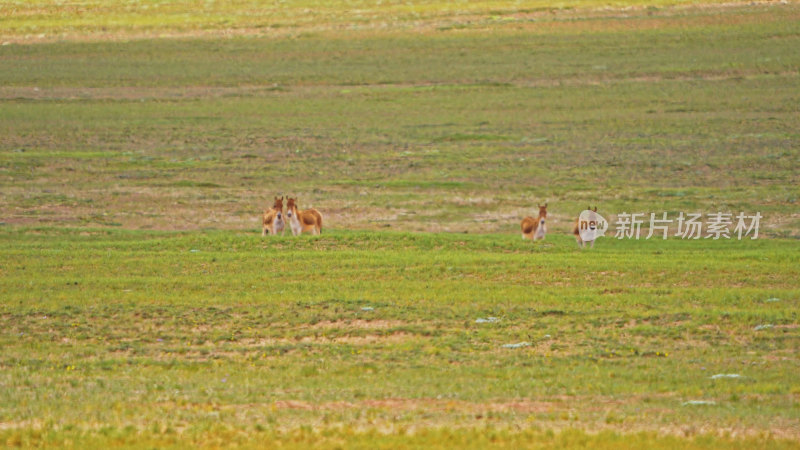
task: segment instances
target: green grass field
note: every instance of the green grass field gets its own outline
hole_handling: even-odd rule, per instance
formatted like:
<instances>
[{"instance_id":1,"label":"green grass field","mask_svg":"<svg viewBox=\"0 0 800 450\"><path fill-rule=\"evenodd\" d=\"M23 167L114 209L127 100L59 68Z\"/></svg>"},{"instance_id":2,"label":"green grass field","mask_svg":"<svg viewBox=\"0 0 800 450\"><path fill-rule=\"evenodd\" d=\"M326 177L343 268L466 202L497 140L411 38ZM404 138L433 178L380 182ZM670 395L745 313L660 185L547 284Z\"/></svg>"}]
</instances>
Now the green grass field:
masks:
<instances>
[{"instance_id":1,"label":"green grass field","mask_svg":"<svg viewBox=\"0 0 800 450\"><path fill-rule=\"evenodd\" d=\"M81 438L103 442L216 442L221 439L249 442L293 430L327 430L339 439L366 439L358 433L388 432L387 445L399 435L445 429L466 436L497 432L499 441L513 446L514 439L541 441L546 430L577 429L588 431L649 432L694 439L696 435L726 433L729 437L712 443L728 447L730 436L748 436L761 446L773 446L773 439L795 439L800 409L797 370L797 247L778 240L710 242L609 240L590 253L579 251L567 237L556 236L546 244L532 246L514 236L335 231L320 237L262 239L250 232L163 233L105 230L19 229L2 234L3 361L1 410L4 437L35 443ZM675 441L650 434L631 437L652 444L675 445ZM717 374L739 374L741 379L711 379ZM476 323L478 318L498 317L498 322ZM686 404L697 400L715 402L711 405ZM517 349L503 344L530 343Z\"/></svg>"},{"instance_id":2,"label":"green grass field","mask_svg":"<svg viewBox=\"0 0 800 450\"><path fill-rule=\"evenodd\" d=\"M0 442L0 446L110 447L464 448L796 448L800 446L799 307L800 196L800 3L748 4L668 2L392 2L40 2L0 3ZM612 221L621 213L761 212L759 240L600 239L593 250L580 251L570 233L574 217L589 204ZM325 214L323 235L260 238L260 213L275 195L291 195ZM539 244L519 240L519 221L547 201L549 237Z\"/></svg>"}]
</instances>

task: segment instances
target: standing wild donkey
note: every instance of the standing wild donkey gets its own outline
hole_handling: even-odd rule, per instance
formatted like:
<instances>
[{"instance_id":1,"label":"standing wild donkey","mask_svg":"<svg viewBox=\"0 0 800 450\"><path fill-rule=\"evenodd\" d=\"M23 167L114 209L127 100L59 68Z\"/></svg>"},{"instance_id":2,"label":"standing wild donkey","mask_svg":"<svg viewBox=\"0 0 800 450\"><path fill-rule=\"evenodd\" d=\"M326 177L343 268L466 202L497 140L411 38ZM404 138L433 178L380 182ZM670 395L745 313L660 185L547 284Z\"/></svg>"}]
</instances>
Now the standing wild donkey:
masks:
<instances>
[{"instance_id":1,"label":"standing wild donkey","mask_svg":"<svg viewBox=\"0 0 800 450\"><path fill-rule=\"evenodd\" d=\"M580 248L584 248L589 243L590 248L593 248L596 239L597 221L598 223L597 207L592 208L587 205L587 211L589 211L588 221L581 221L580 215L576 220L573 230L573 233ZM586 233L587 237L591 236L591 240L585 241L581 235L583 229Z\"/></svg>"},{"instance_id":2,"label":"standing wild donkey","mask_svg":"<svg viewBox=\"0 0 800 450\"><path fill-rule=\"evenodd\" d=\"M272 208L264 211L262 218L262 236L266 236L269 230L269 234L276 234L280 232L282 236L285 226L285 222L283 216L283 195L279 200L278 196L274 198L274 204Z\"/></svg>"},{"instance_id":3,"label":"standing wild donkey","mask_svg":"<svg viewBox=\"0 0 800 450\"><path fill-rule=\"evenodd\" d=\"M298 210L296 203L296 199L292 198L288 198L287 209L287 215L289 219L293 235L298 235L305 231L315 235L321 234L322 226L322 216L316 209L310 208L306 210Z\"/></svg>"},{"instance_id":4,"label":"standing wild donkey","mask_svg":"<svg viewBox=\"0 0 800 450\"><path fill-rule=\"evenodd\" d=\"M540 240L545 238L546 230L545 221L547 214L547 203L544 205L538 205L539 209L539 216L535 219L530 216L524 218L521 223L522 235L522 239Z\"/></svg>"}]
</instances>

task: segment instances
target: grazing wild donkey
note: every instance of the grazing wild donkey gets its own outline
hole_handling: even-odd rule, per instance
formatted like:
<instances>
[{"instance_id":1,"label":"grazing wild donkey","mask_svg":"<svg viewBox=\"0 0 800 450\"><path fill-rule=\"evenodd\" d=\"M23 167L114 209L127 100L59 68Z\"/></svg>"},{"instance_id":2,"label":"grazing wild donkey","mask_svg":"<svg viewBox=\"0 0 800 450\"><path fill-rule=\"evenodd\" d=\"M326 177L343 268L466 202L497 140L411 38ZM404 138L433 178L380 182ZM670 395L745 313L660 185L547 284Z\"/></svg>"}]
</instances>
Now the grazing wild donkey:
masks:
<instances>
[{"instance_id":1,"label":"grazing wild donkey","mask_svg":"<svg viewBox=\"0 0 800 450\"><path fill-rule=\"evenodd\" d=\"M590 213L589 214L588 220L581 220L580 216L576 219L575 224L573 229L573 233L580 248L584 248L588 242L590 247L592 249L596 238L585 242L581 236L581 230L590 230L594 236L594 232L598 226L597 207L592 208L587 205L587 209Z\"/></svg>"},{"instance_id":2,"label":"grazing wild donkey","mask_svg":"<svg viewBox=\"0 0 800 450\"><path fill-rule=\"evenodd\" d=\"M544 205L538 205L539 209L539 216L535 219L530 216L524 218L521 223L522 235L522 239L540 240L545 238L546 230L545 221L547 214L546 207L547 209L547 203Z\"/></svg>"},{"instance_id":3,"label":"grazing wild donkey","mask_svg":"<svg viewBox=\"0 0 800 450\"><path fill-rule=\"evenodd\" d=\"M322 226L322 215L316 209L310 208L306 210L298 210L296 203L296 199L292 198L288 198L287 209L287 214L293 235L298 235L304 232L309 232L314 235L321 234Z\"/></svg>"},{"instance_id":4,"label":"grazing wild donkey","mask_svg":"<svg viewBox=\"0 0 800 450\"><path fill-rule=\"evenodd\" d=\"M278 196L274 198L274 204L272 208L264 211L262 218L262 236L266 236L268 231L271 234L283 233L285 226L285 222L283 216L283 195L279 200Z\"/></svg>"}]
</instances>

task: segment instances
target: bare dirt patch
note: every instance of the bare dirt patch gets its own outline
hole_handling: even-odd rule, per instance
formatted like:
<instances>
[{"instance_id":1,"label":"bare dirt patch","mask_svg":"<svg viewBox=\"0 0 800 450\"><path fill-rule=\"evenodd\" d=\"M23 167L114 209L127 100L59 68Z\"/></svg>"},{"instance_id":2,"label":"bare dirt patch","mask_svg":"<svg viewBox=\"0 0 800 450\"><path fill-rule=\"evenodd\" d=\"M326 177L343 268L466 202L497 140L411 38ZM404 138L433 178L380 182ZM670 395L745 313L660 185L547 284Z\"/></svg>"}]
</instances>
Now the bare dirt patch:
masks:
<instances>
[{"instance_id":1,"label":"bare dirt patch","mask_svg":"<svg viewBox=\"0 0 800 450\"><path fill-rule=\"evenodd\" d=\"M386 399L374 399L357 402L347 402L343 401L316 403L293 400L283 400L274 402L270 405L278 409L294 409L324 411L334 411L348 409L378 409L394 411L424 411L481 413L490 412L507 412L526 413L549 412L564 406L563 401L546 401L520 400L508 402L497 402L479 403L448 399L439 399L423 398L419 399L397 398L388 398Z\"/></svg>"},{"instance_id":2,"label":"bare dirt patch","mask_svg":"<svg viewBox=\"0 0 800 450\"><path fill-rule=\"evenodd\" d=\"M75 101L80 100L135 100L150 99L167 100L172 99L179 100L203 98L213 98L235 96L250 96L279 89L275 84L229 87L217 86L184 86L176 88L170 87L44 87L28 87L10 86L0 87L0 99L5 100Z\"/></svg>"},{"instance_id":3,"label":"bare dirt patch","mask_svg":"<svg viewBox=\"0 0 800 450\"><path fill-rule=\"evenodd\" d=\"M301 339L299 342L319 344L338 344L361 345L371 345L383 343L399 343L413 338L413 335L408 333L393 333L386 335L347 336L333 337L328 337L308 336Z\"/></svg>"},{"instance_id":4,"label":"bare dirt patch","mask_svg":"<svg viewBox=\"0 0 800 450\"><path fill-rule=\"evenodd\" d=\"M367 329L371 330L380 329L389 329L408 325L410 323L396 320L371 320L355 319L357 320L333 321L321 321L314 324L301 326L300 328L323 329Z\"/></svg>"}]
</instances>

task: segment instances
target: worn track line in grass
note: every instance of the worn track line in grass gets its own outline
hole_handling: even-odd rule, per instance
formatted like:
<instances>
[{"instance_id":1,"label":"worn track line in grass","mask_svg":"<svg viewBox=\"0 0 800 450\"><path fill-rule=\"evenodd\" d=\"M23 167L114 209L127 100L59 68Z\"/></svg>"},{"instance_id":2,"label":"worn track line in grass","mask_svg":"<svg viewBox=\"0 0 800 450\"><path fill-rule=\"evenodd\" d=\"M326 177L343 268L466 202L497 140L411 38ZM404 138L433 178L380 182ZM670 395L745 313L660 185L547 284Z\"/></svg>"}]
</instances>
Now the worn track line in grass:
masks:
<instances>
[{"instance_id":1,"label":"worn track line in grass","mask_svg":"<svg viewBox=\"0 0 800 450\"><path fill-rule=\"evenodd\" d=\"M737 80L776 78L781 79L790 79L798 77L800 71L787 71L773 72L753 69L726 71L715 70L705 71L690 71L686 73L627 75L613 75L585 77L581 76L562 78L521 80L498 83L477 84L472 82L458 83L386 83L353 85L331 84L310 84L279 86L272 84L230 87L208 86L188 86L177 88L117 87L111 88L71 87L0 87L0 100L15 101L33 100L47 102L114 100L170 100L177 101L197 99L229 98L236 96L246 97L275 96L282 92L294 95L301 93L313 94L323 92L338 93L343 90L379 93L383 91L441 89L490 89L597 86L632 83L663 83L697 81L711 82Z\"/></svg>"}]
</instances>

